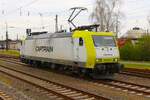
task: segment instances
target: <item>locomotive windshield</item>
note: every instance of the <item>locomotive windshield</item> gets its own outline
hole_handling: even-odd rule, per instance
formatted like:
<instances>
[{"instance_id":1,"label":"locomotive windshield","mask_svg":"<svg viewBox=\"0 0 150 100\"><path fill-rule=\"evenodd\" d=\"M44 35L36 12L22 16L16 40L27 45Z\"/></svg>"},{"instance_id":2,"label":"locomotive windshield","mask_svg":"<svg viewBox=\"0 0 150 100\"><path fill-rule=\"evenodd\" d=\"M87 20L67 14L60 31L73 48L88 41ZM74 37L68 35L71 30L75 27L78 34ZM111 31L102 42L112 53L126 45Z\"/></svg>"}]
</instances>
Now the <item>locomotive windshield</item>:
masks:
<instances>
[{"instance_id":1,"label":"locomotive windshield","mask_svg":"<svg viewBox=\"0 0 150 100\"><path fill-rule=\"evenodd\" d=\"M115 47L116 46L115 42L114 37L110 36L93 36L93 39L95 47L108 46Z\"/></svg>"}]
</instances>

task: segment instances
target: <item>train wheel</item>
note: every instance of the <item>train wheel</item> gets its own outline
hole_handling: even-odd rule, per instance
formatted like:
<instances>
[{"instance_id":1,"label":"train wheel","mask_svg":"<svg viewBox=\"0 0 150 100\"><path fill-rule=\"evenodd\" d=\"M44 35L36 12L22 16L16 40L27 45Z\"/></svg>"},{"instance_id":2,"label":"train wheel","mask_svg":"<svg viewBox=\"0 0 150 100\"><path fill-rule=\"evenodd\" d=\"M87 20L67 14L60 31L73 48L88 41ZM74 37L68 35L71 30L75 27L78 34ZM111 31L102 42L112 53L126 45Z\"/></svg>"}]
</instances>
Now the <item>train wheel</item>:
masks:
<instances>
[{"instance_id":1,"label":"train wheel","mask_svg":"<svg viewBox=\"0 0 150 100\"><path fill-rule=\"evenodd\" d=\"M69 70L69 66L65 65L64 64L63 70L68 71Z\"/></svg>"},{"instance_id":2,"label":"train wheel","mask_svg":"<svg viewBox=\"0 0 150 100\"><path fill-rule=\"evenodd\" d=\"M32 61L31 59L31 63L32 67L39 67L37 65L37 61Z\"/></svg>"},{"instance_id":3,"label":"train wheel","mask_svg":"<svg viewBox=\"0 0 150 100\"><path fill-rule=\"evenodd\" d=\"M35 66L38 67L42 67L41 61L35 61Z\"/></svg>"},{"instance_id":4,"label":"train wheel","mask_svg":"<svg viewBox=\"0 0 150 100\"><path fill-rule=\"evenodd\" d=\"M90 70L84 68L80 68L80 76L83 77L89 77Z\"/></svg>"},{"instance_id":5,"label":"train wheel","mask_svg":"<svg viewBox=\"0 0 150 100\"><path fill-rule=\"evenodd\" d=\"M56 66L53 62L51 65L51 69L53 69L54 70Z\"/></svg>"},{"instance_id":6,"label":"train wheel","mask_svg":"<svg viewBox=\"0 0 150 100\"><path fill-rule=\"evenodd\" d=\"M50 63L48 62L43 62L41 66L41 68L48 68L50 65Z\"/></svg>"},{"instance_id":7,"label":"train wheel","mask_svg":"<svg viewBox=\"0 0 150 100\"><path fill-rule=\"evenodd\" d=\"M64 66L62 65L58 65L58 70L60 71L64 71Z\"/></svg>"}]
</instances>

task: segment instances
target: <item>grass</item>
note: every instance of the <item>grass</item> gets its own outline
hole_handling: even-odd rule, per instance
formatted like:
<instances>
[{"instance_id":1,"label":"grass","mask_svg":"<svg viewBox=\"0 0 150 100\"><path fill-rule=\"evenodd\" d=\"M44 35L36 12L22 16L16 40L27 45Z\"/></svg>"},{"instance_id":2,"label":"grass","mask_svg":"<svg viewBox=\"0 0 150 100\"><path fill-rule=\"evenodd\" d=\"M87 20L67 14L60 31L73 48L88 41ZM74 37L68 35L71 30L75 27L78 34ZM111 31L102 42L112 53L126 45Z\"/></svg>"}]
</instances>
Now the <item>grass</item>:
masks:
<instances>
[{"instance_id":1,"label":"grass","mask_svg":"<svg viewBox=\"0 0 150 100\"><path fill-rule=\"evenodd\" d=\"M0 55L4 55L13 56L19 57L20 55L19 51L15 50L0 50Z\"/></svg>"},{"instance_id":2,"label":"grass","mask_svg":"<svg viewBox=\"0 0 150 100\"><path fill-rule=\"evenodd\" d=\"M125 68L129 68L142 69L146 69L150 70L150 62L142 62L141 60L141 62L127 61L121 61L121 63L125 65Z\"/></svg>"}]
</instances>

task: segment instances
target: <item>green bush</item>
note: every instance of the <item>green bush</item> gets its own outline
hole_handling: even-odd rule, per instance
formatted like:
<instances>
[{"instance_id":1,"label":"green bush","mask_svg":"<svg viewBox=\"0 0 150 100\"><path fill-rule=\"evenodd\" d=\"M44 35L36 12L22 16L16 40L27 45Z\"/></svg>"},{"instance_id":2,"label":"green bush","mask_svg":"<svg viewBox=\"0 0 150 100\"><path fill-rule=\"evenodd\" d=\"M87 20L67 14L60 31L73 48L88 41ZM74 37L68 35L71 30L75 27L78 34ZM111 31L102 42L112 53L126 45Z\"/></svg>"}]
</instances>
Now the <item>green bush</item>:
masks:
<instances>
[{"instance_id":1,"label":"green bush","mask_svg":"<svg viewBox=\"0 0 150 100\"><path fill-rule=\"evenodd\" d=\"M130 39L129 41L128 39L128 41L124 46L120 48L120 53L121 59L126 60L141 61L141 60L144 61L150 61L150 36L148 35L144 36L142 38L138 39L138 43L136 44L132 44Z\"/></svg>"},{"instance_id":2,"label":"green bush","mask_svg":"<svg viewBox=\"0 0 150 100\"><path fill-rule=\"evenodd\" d=\"M129 41L121 48L120 49L120 55L121 59L127 60L131 58L131 55L132 45L130 41Z\"/></svg>"},{"instance_id":3,"label":"green bush","mask_svg":"<svg viewBox=\"0 0 150 100\"><path fill-rule=\"evenodd\" d=\"M139 43L138 44L140 48L141 52L141 56L142 60L146 61L150 61L150 36L148 35L143 36L140 40L139 38Z\"/></svg>"}]
</instances>

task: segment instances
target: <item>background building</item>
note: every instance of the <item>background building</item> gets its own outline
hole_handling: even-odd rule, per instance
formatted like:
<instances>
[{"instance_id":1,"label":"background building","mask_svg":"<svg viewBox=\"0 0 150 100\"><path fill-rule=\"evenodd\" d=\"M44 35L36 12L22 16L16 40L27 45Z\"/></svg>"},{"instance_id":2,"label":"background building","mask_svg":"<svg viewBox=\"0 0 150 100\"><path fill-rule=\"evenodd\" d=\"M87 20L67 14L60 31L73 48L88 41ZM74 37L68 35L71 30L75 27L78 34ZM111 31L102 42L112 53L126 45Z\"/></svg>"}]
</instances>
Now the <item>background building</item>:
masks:
<instances>
[{"instance_id":1,"label":"background building","mask_svg":"<svg viewBox=\"0 0 150 100\"><path fill-rule=\"evenodd\" d=\"M125 45L128 40L132 40L130 41L134 44L138 43L138 39L145 35L148 35L149 34L148 30L144 30L144 29L137 27L132 28L134 29L129 30L124 34L126 35L124 35L120 38L118 39L118 43L119 47L121 47Z\"/></svg>"},{"instance_id":2,"label":"background building","mask_svg":"<svg viewBox=\"0 0 150 100\"><path fill-rule=\"evenodd\" d=\"M13 50L20 50L20 49L22 42L21 40L9 40L8 45L8 49ZM0 49L5 49L6 47L6 41L5 40L1 40L0 43Z\"/></svg>"},{"instance_id":3,"label":"background building","mask_svg":"<svg viewBox=\"0 0 150 100\"><path fill-rule=\"evenodd\" d=\"M127 31L125 35L123 37L132 39L136 39L140 38L145 35L148 34L148 31L138 27L134 27L133 29Z\"/></svg>"}]
</instances>

